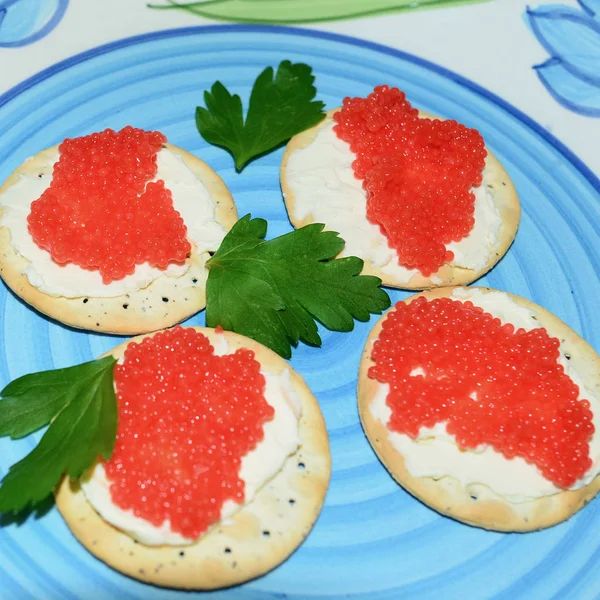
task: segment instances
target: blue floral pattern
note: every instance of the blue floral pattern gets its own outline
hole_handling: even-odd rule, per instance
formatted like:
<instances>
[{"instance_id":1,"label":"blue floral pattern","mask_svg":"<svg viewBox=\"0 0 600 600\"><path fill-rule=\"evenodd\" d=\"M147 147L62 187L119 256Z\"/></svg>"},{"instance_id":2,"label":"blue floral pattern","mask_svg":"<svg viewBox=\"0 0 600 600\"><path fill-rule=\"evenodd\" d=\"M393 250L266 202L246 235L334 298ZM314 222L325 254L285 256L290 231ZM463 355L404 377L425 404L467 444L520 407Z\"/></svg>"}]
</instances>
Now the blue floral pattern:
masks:
<instances>
[{"instance_id":1,"label":"blue floral pattern","mask_svg":"<svg viewBox=\"0 0 600 600\"><path fill-rule=\"evenodd\" d=\"M553 97L566 108L584 115L600 117L600 0L578 0L582 10L562 5L550 5L527 10L527 19L534 34L551 56L547 61L534 67L540 80Z\"/></svg>"},{"instance_id":2,"label":"blue floral pattern","mask_svg":"<svg viewBox=\"0 0 600 600\"><path fill-rule=\"evenodd\" d=\"M69 0L0 0L0 47L16 47L28 45L41 39L50 33L61 21L68 7Z\"/></svg>"}]
</instances>

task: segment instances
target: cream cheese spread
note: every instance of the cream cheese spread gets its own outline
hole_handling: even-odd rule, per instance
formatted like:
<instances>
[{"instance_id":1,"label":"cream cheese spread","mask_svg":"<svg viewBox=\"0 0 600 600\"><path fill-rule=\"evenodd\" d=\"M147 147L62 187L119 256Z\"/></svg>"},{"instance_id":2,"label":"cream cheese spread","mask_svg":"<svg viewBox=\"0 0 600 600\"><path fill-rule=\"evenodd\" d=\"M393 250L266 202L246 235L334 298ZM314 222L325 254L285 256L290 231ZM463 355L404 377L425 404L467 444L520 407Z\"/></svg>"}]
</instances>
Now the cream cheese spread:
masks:
<instances>
[{"instance_id":1,"label":"cream cheese spread","mask_svg":"<svg viewBox=\"0 0 600 600\"><path fill-rule=\"evenodd\" d=\"M287 367L282 374L277 375L261 370L266 380L265 399L274 409L274 418L264 424L264 437L257 447L242 458L240 472L240 477L245 483L245 499L243 505L230 500L225 502L221 511L221 521L230 518L246 504L250 503L262 486L280 471L289 456L295 453L300 445L299 428L299 421L301 414L300 401L291 383L290 371ZM173 532L168 521L157 527L142 518L135 516L132 510L124 510L113 503L110 493L110 486L102 462L98 464L81 479L81 486L86 498L103 519L142 543L153 546L158 545L188 545L197 541ZM217 355L227 354L229 349L224 336L218 344L213 344Z\"/></svg>"},{"instance_id":2,"label":"cream cheese spread","mask_svg":"<svg viewBox=\"0 0 600 600\"><path fill-rule=\"evenodd\" d=\"M27 229L27 219L31 203L39 198L50 185L52 178L52 168L43 170L48 173L40 176L21 175L18 181L0 196L0 225L9 229L13 246L19 254L29 262L25 272L30 284L41 292L51 296L70 298L87 297L118 297L144 288L160 277L180 277L188 271L189 265L172 264L164 271L146 264L137 265L134 273L120 280L104 284L99 272L83 269L74 264L60 265L53 261L49 252L37 246ZM172 194L174 209L178 211L186 224L188 238L196 248L198 254L217 250L226 232L215 219L215 204L204 186L180 157L168 149L162 148L157 155L157 171L154 181L162 179ZM59 158L58 151L49 164L53 166Z\"/></svg>"},{"instance_id":3,"label":"cream cheese spread","mask_svg":"<svg viewBox=\"0 0 600 600\"><path fill-rule=\"evenodd\" d=\"M461 450L458 446L455 437L447 432L445 423L438 423L433 428L422 427L416 439L388 430L388 436L392 446L404 457L406 469L415 477L431 477L435 479L451 477L459 481L467 489L484 485L510 502L519 503L564 491L543 476L536 466L518 457L509 460L488 445L472 450ZM540 327L533 311L518 305L507 295L499 291L485 292L472 288L458 288L452 293L454 300L469 301L497 317L503 322L528 331ZM576 482L570 489L578 489L590 483L600 470L600 399L584 386L580 376L561 351L559 361L566 373L580 389L579 399L586 398L590 403L595 431L590 443L590 453L593 463L583 478ZM385 404L389 389L389 384L380 384L370 407L373 416L387 426L391 416L391 409ZM424 371L420 368L412 370L411 376L423 375Z\"/></svg>"},{"instance_id":4,"label":"cream cheese spread","mask_svg":"<svg viewBox=\"0 0 600 600\"><path fill-rule=\"evenodd\" d=\"M319 129L315 138L308 146L290 154L285 174L287 185L294 199L290 213L294 219L301 220L311 216L311 221L325 223L327 229L337 231L347 244L339 256L357 256L368 261L398 281L405 283L420 272L416 269L409 269L400 265L395 250L388 245L387 239L378 226L369 222L366 215L367 196L361 181L354 176L352 164L356 157L347 143L337 137L333 122L328 122ZM498 246L501 221L500 215L486 186L483 184L471 190L475 196L474 226L468 236L447 246L454 254L452 266L475 270L482 269ZM483 177L485 182L487 171L484 167Z\"/></svg>"}]
</instances>

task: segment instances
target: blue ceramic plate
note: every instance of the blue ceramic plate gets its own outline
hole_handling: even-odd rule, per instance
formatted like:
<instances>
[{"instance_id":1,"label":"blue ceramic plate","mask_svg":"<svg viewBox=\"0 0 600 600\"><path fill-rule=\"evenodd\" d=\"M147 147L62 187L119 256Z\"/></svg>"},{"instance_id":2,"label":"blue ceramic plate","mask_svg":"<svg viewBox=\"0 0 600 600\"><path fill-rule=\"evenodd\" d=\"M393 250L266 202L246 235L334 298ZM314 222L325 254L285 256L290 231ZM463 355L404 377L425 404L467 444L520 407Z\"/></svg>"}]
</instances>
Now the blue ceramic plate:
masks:
<instances>
[{"instance_id":1,"label":"blue ceramic plate","mask_svg":"<svg viewBox=\"0 0 600 600\"><path fill-rule=\"evenodd\" d=\"M413 56L362 41L299 29L234 26L213 26L166 31L123 40L74 57L43 72L0 97L0 181L29 156L68 137L128 125L164 131L170 141L198 155L218 171L233 192L240 212L269 219L271 237L290 230L279 187L278 170L282 152L270 154L236 175L230 155L203 142L194 125L194 107L202 102L202 92L218 79L246 99L258 72L287 58L314 66L320 98L331 108L339 105L345 95L365 95L378 83L400 86L418 108L477 127L515 181L524 209L520 231L507 257L480 283L530 298L558 315L599 349L600 323L598 316L600 248L600 182L576 157L538 125L496 97L459 76ZM439 516L399 488L376 458L364 436L357 415L355 388L359 357L371 324L358 324L353 334L323 333L323 349L298 348L291 363L305 377L321 404L330 433L334 472L324 511L308 539L288 561L267 576L235 589L184 597L237 598L400 598L441 599L456 598L593 598L600 588L600 503L597 499L568 522L542 532L523 535L488 533ZM19 525L4 522L0 534L0 597L5 598L131 598L158 599L183 597L183 593L154 588L123 577L89 555L75 540L54 508L44 516ZM0 386L27 372L67 366L90 360L115 345L119 339L74 331L43 318L0 286L1 327ZM35 444L33 438L18 442L0 441L0 475ZM203 324L202 313L188 323ZM394 301L406 295L393 291Z\"/></svg>"}]
</instances>

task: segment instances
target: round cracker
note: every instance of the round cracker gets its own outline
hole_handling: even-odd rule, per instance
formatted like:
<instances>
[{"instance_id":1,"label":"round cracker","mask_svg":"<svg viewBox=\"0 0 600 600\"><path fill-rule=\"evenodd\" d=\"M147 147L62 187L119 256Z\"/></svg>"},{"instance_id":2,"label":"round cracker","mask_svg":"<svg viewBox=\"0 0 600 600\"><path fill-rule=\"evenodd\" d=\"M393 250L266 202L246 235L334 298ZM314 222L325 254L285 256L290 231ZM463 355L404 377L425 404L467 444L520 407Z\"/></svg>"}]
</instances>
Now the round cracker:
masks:
<instances>
[{"instance_id":1,"label":"round cracker","mask_svg":"<svg viewBox=\"0 0 600 600\"><path fill-rule=\"evenodd\" d=\"M207 252L199 253L193 244L191 255L187 261L191 268L181 277L161 277L142 289L116 297L107 298L87 297L69 298L52 296L42 292L30 284L25 271L31 263L17 252L11 242L9 228L0 226L0 276L14 293L43 314L73 327L95 331L125 335L131 335L157 330L171 326L202 310L206 304L205 288L208 272L205 265L210 256ZM228 231L237 220L237 212L232 195L220 177L205 163L193 155L173 145L166 144L163 146L179 156L205 187L215 204L215 219ZM43 151L26 161L8 178L0 189L0 195L17 182L22 175L33 176L52 173L52 157L56 156L58 149L54 147Z\"/></svg>"},{"instance_id":2,"label":"round cracker","mask_svg":"<svg viewBox=\"0 0 600 600\"><path fill-rule=\"evenodd\" d=\"M546 528L566 520L588 503L600 490L600 475L596 476L589 484L576 491L567 491L521 503L513 503L496 494L487 485L473 484L465 487L457 480L448 476L439 479L412 476L405 467L404 457L393 446L389 440L387 427L373 416L370 407L380 383L368 377L368 370L374 363L371 358L372 345L379 336L387 313L378 322L369 335L364 349L359 371L358 396L359 414L366 435L380 460L399 484L419 500L442 514L471 525L491 530L524 532ZM561 341L561 352L567 356L587 389L596 394L600 394L600 358L591 346L556 316L532 302L504 291L514 302L534 312L540 325ZM412 296L403 301L409 303L421 296L431 299L451 296L454 287L427 291ZM496 291L489 288L468 288L478 289L484 293Z\"/></svg>"},{"instance_id":3,"label":"round cracker","mask_svg":"<svg viewBox=\"0 0 600 600\"><path fill-rule=\"evenodd\" d=\"M57 489L56 504L71 531L90 552L113 568L136 579L161 586L184 589L208 590L236 585L262 575L284 561L302 542L312 528L323 506L331 473L331 459L326 426L318 404L304 380L279 356L255 341L230 332L219 334L212 329L193 327L214 342L217 335L225 335L231 353L241 347L253 350L263 369L278 375L288 368L290 372L292 385L300 399L302 410L299 426L301 445L297 452L289 457L280 471L258 491L254 499L229 519L216 525L193 545L180 547L170 546L153 547L134 542L132 538L103 520L87 500L76 481L65 478ZM122 358L128 341L110 351L117 359ZM129 341L138 341L147 336L140 336Z\"/></svg>"},{"instance_id":4,"label":"round cracker","mask_svg":"<svg viewBox=\"0 0 600 600\"><path fill-rule=\"evenodd\" d=\"M520 220L520 202L514 184L500 162L486 146L487 156L482 185L487 187L502 220L498 236L498 246L494 249L488 248L488 256L485 264L482 268L475 270L445 264L436 272L427 277L418 272L407 282L401 281L366 259L362 273L379 277L384 286L402 289L417 290L428 289L436 287L466 285L476 280L490 270L506 254L516 235ZM287 169L289 160L293 153L309 146L323 127L330 125L333 121L333 115L341 109L337 108L327 112L326 118L319 124L293 137L286 147L280 170L280 181L289 218L293 226L297 228L316 222L311 213L301 220L295 217L297 201L287 181ZM420 110L419 115L424 118L441 119ZM325 229L330 229L329 224L325 224Z\"/></svg>"}]
</instances>

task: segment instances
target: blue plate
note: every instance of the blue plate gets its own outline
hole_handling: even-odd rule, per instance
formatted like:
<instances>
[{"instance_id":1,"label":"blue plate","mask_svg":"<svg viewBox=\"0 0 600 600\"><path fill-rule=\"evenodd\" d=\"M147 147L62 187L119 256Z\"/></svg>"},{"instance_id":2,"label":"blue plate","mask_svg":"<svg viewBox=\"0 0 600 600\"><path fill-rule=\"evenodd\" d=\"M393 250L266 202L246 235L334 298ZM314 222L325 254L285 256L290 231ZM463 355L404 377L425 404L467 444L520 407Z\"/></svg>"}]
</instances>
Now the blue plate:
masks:
<instances>
[{"instance_id":1,"label":"blue plate","mask_svg":"<svg viewBox=\"0 0 600 600\"><path fill-rule=\"evenodd\" d=\"M164 131L170 141L198 155L218 171L233 192L241 215L248 212L269 219L271 237L290 230L279 187L278 170L282 152L270 154L236 175L229 154L206 144L195 131L194 107L203 102L202 92L218 79L246 100L258 71L285 59L307 62L315 69L319 94L329 108L338 106L345 95L365 95L381 82L400 87L418 108L477 127L516 183L525 212L515 244L498 266L480 283L530 298L558 315L599 349L600 327L597 310L600 293L600 182L576 157L538 125L495 96L455 74L410 55L358 40L299 29L238 26L213 26L164 31L116 42L74 57L44 71L0 97L0 181L29 156L68 137L128 125ZM298 348L291 363L304 376L321 403L330 433L334 472L324 511L309 538L289 560L265 577L231 590L185 597L238 598L413 598L428 599L469 598L591 598L598 594L600 566L600 501L596 500L568 522L542 532L522 535L489 533L454 522L431 511L398 487L375 457L364 436L357 416L355 386L360 353L371 324L358 324L353 334L323 333L323 349ZM71 535L55 508L39 519L30 519L21 526L4 522L0 534L0 598L176 598L183 593L151 587L123 577L89 555ZM116 338L74 331L41 317L0 285L1 324L0 385L27 372L72 365L98 356L119 342ZM0 441L0 475L35 444L33 438L18 442ZM203 324L203 314L189 320L189 324ZM407 294L392 292L394 301Z\"/></svg>"}]
</instances>

